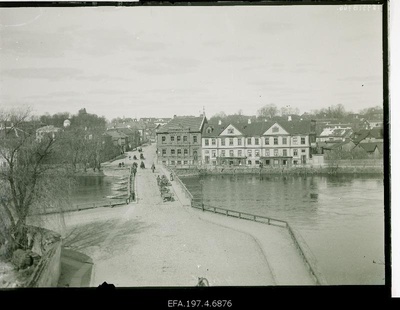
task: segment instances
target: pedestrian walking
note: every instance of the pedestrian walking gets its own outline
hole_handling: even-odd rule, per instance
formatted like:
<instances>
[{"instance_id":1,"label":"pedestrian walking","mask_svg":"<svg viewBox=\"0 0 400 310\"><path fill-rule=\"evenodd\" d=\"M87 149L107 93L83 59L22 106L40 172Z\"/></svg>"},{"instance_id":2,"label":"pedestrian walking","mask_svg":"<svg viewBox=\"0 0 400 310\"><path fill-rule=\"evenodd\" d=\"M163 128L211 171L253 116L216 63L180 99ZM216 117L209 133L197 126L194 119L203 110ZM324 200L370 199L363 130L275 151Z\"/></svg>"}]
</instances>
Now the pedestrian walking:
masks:
<instances>
[{"instance_id":1,"label":"pedestrian walking","mask_svg":"<svg viewBox=\"0 0 400 310\"><path fill-rule=\"evenodd\" d=\"M153 163L151 168L153 173L154 173L155 167L154 163Z\"/></svg>"},{"instance_id":2,"label":"pedestrian walking","mask_svg":"<svg viewBox=\"0 0 400 310\"><path fill-rule=\"evenodd\" d=\"M173 181L173 173L171 171L170 176L170 181Z\"/></svg>"}]
</instances>

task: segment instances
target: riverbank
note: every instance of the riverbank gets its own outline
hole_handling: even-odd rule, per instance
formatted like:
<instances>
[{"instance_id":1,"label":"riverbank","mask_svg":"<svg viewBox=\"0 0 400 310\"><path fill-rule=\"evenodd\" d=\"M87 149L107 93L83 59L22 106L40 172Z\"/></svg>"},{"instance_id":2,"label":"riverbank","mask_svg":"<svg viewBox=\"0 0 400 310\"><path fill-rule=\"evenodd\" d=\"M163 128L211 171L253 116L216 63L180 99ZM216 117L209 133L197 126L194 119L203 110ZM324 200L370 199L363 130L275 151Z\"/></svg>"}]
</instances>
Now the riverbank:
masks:
<instances>
[{"instance_id":1,"label":"riverbank","mask_svg":"<svg viewBox=\"0 0 400 310\"><path fill-rule=\"evenodd\" d=\"M218 166L208 167L200 166L187 168L171 167L178 176L189 176L212 175L264 175L262 176L271 175L289 175L297 176L312 175L360 175L383 176L383 166L333 166L306 166L283 168L264 168L240 167Z\"/></svg>"}]
</instances>

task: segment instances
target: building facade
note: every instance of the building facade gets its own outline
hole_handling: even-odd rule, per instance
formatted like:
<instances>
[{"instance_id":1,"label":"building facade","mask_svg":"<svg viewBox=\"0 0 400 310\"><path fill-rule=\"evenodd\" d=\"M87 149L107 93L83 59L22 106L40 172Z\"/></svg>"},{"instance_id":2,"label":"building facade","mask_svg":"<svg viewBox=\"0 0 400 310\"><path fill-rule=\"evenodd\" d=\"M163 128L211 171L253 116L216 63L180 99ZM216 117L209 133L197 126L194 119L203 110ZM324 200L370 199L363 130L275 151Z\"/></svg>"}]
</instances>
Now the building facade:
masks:
<instances>
[{"instance_id":1,"label":"building facade","mask_svg":"<svg viewBox=\"0 0 400 310\"><path fill-rule=\"evenodd\" d=\"M206 165L255 166L287 166L303 164L307 164L311 157L311 149L315 141L315 129L310 121L302 121L260 122L252 123L249 121L244 124L207 124L203 130L202 139L202 163Z\"/></svg>"},{"instance_id":2,"label":"building facade","mask_svg":"<svg viewBox=\"0 0 400 310\"><path fill-rule=\"evenodd\" d=\"M157 135L156 141L157 145L157 162L161 164L174 166L195 165L199 164L201 161L201 143L202 141L201 136L202 130L207 121L204 115L200 117L175 117L166 124L157 129L156 135Z\"/></svg>"}]
</instances>

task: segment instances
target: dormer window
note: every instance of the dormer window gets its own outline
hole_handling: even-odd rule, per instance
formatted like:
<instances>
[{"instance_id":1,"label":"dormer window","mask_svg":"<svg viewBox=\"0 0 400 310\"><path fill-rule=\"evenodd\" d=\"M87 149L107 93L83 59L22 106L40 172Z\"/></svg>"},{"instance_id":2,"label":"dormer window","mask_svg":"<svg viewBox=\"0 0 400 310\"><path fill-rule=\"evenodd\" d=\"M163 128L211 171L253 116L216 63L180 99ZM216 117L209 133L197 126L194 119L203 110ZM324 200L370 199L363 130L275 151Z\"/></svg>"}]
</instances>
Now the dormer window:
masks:
<instances>
[{"instance_id":1,"label":"dormer window","mask_svg":"<svg viewBox=\"0 0 400 310\"><path fill-rule=\"evenodd\" d=\"M212 128L210 127L207 128L207 133L211 133L212 132Z\"/></svg>"}]
</instances>

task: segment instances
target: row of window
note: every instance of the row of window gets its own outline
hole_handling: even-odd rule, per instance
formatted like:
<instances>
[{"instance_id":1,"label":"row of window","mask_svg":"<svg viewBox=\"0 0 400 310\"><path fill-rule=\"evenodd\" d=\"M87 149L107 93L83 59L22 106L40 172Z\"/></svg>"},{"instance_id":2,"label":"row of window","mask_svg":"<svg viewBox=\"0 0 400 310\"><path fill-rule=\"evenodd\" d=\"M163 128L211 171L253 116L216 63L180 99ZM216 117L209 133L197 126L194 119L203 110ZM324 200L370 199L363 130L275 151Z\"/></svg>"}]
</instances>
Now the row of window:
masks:
<instances>
[{"instance_id":1,"label":"row of window","mask_svg":"<svg viewBox=\"0 0 400 310\"><path fill-rule=\"evenodd\" d=\"M278 145L279 143L279 137L269 138L271 137L265 137L264 139L265 145L270 145L270 139L272 139L273 145ZM228 145L232 146L233 144L234 146L234 138L220 138L221 143L221 147L226 145L226 140L228 140ZM211 138L213 139L205 139L204 140L206 146L210 145L210 140L211 140L211 145L216 145L216 138ZM254 145L260 145L260 142L261 138L254 138ZM297 145L298 143L298 138L293 136L292 140L292 144ZM306 138L301 136L300 140L300 144L305 145L306 143ZM284 145L288 144L288 142L287 137L282 137L282 144ZM246 138L247 145L252 145L252 138ZM242 145L242 138L236 138L237 140L237 145Z\"/></svg>"},{"instance_id":2,"label":"row of window","mask_svg":"<svg viewBox=\"0 0 400 310\"><path fill-rule=\"evenodd\" d=\"M183 142L188 142L188 136L184 135L185 136L173 136L171 134L170 138L170 142L175 142L175 137L176 137L176 142L181 142L183 139ZM166 136L162 136L161 139L162 143L165 143L166 141ZM193 143L197 143L197 136L192 136L193 139Z\"/></svg>"},{"instance_id":3,"label":"row of window","mask_svg":"<svg viewBox=\"0 0 400 310\"><path fill-rule=\"evenodd\" d=\"M171 160L170 163L172 165L177 165L175 164L180 165L186 165L190 164L187 160L181 161L182 160L174 161L176 160ZM167 163L167 161L162 161L162 162L165 166Z\"/></svg>"},{"instance_id":4,"label":"row of window","mask_svg":"<svg viewBox=\"0 0 400 310\"><path fill-rule=\"evenodd\" d=\"M282 156L288 156L288 151L287 149L283 149L280 153L278 149L272 149L270 150L265 150L265 154L264 152L265 157L266 157L275 156L273 157ZM220 156L225 158L228 153L224 150L220 150ZM254 150L254 157L260 157L260 150ZM247 156L249 157L253 157L253 150L247 150ZM235 153L234 150L229 150L229 157L235 157ZM241 150L237 150L237 157L242 157L243 155L243 151ZM211 152L212 156L210 157L215 158L216 158L217 151L216 150L212 150ZM298 156L298 149L293 149L293 156ZM301 149L301 153L306 153L306 149ZM205 150L205 154L209 154L209 150Z\"/></svg>"},{"instance_id":5,"label":"row of window","mask_svg":"<svg viewBox=\"0 0 400 310\"><path fill-rule=\"evenodd\" d=\"M276 166L279 165L287 166L289 162L289 161L284 159L281 161L278 159L274 159L276 160L265 160L265 164L266 166L272 165ZM247 163L247 165L253 165L253 164L258 166L262 162L264 165L264 162L259 160L257 160L251 161L253 160L248 160ZM298 165L299 163L299 161L297 160L293 160L293 165ZM217 165L217 161L213 160L212 163L213 165ZM222 164L229 164L229 161L228 163L224 161L223 160ZM239 163L240 166L243 163Z\"/></svg>"},{"instance_id":6,"label":"row of window","mask_svg":"<svg viewBox=\"0 0 400 310\"><path fill-rule=\"evenodd\" d=\"M187 149L183 149L183 152L182 151L182 149L170 149L171 155L182 155L182 153L186 156L189 155L189 150ZM167 149L162 149L161 152L162 155L165 156L167 155ZM197 156L197 151L193 151L193 156Z\"/></svg>"}]
</instances>

